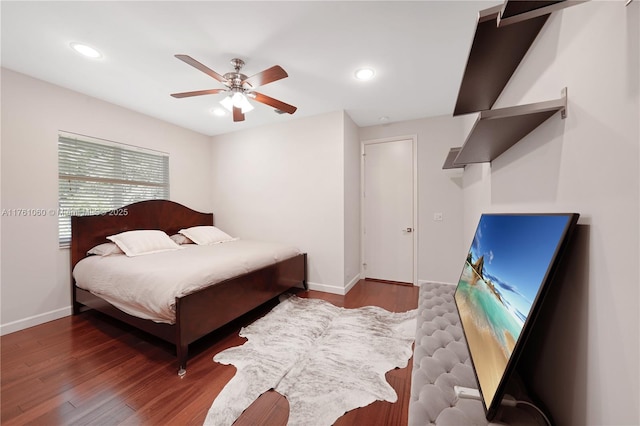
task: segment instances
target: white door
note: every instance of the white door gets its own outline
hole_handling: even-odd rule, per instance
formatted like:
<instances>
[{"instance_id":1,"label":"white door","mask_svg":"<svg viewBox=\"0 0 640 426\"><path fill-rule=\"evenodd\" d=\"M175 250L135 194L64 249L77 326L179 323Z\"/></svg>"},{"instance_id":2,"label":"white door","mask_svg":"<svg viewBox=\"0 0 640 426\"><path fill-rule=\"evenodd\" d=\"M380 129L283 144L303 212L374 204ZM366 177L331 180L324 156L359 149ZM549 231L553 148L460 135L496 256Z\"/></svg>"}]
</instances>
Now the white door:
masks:
<instances>
[{"instance_id":1,"label":"white door","mask_svg":"<svg viewBox=\"0 0 640 426\"><path fill-rule=\"evenodd\" d=\"M366 278L413 283L414 265L414 180L413 139L364 144L364 154L363 214L364 222L364 270Z\"/></svg>"}]
</instances>

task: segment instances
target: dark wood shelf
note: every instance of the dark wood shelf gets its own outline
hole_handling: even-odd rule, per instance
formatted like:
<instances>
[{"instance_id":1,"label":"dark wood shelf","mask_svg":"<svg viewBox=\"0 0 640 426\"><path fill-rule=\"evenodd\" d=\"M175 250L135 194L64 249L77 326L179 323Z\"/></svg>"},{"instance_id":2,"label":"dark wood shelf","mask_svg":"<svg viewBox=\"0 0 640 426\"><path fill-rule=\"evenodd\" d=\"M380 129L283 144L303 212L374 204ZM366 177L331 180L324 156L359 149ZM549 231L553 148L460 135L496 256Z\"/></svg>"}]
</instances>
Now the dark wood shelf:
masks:
<instances>
[{"instance_id":1,"label":"dark wood shelf","mask_svg":"<svg viewBox=\"0 0 640 426\"><path fill-rule=\"evenodd\" d=\"M515 0L506 0L503 5L497 19L497 24L499 27L509 25L529 19L544 15L548 15L553 12L561 9L583 3L589 0L535 0L531 1Z\"/></svg>"},{"instance_id":2,"label":"dark wood shelf","mask_svg":"<svg viewBox=\"0 0 640 426\"><path fill-rule=\"evenodd\" d=\"M457 147L455 148L451 148L448 154L442 167L442 169L449 169L464 168L464 165L458 165L454 164L454 162L459 153L461 149L461 147Z\"/></svg>"},{"instance_id":3,"label":"dark wood shelf","mask_svg":"<svg viewBox=\"0 0 640 426\"><path fill-rule=\"evenodd\" d=\"M563 119L566 115L566 107L567 97L565 88L562 92L562 97L554 100L492 110L481 111L465 142L454 159L450 161L447 168L460 167L474 163L491 162L500 155L560 110ZM447 159L452 154L451 150ZM453 147L452 151L458 149Z\"/></svg>"},{"instance_id":4,"label":"dark wood shelf","mask_svg":"<svg viewBox=\"0 0 640 426\"><path fill-rule=\"evenodd\" d=\"M454 116L487 110L491 109L500 94L548 18L548 14L514 24L501 27L497 27L497 20L502 8L502 4L491 8L480 11L475 34L462 80L453 114Z\"/></svg>"},{"instance_id":5,"label":"dark wood shelf","mask_svg":"<svg viewBox=\"0 0 640 426\"><path fill-rule=\"evenodd\" d=\"M453 114L454 116L487 110L491 109L552 12L585 2L583 0L553 0L549 1L507 1L503 4L479 12L477 25Z\"/></svg>"},{"instance_id":6,"label":"dark wood shelf","mask_svg":"<svg viewBox=\"0 0 640 426\"><path fill-rule=\"evenodd\" d=\"M587 0L543 0L537 1L505 0L503 4L479 12L477 25L453 114L454 116L471 113L480 112L469 135L461 148L451 148L443 165L443 169L461 168L468 164L492 161L557 112L561 110L562 118L566 117L566 87L563 91L561 99L519 106L490 110L496 101L552 12L571 6L583 3Z\"/></svg>"},{"instance_id":7,"label":"dark wood shelf","mask_svg":"<svg viewBox=\"0 0 640 426\"><path fill-rule=\"evenodd\" d=\"M544 10L547 7L556 5L563 2L565 0L535 0L531 1L519 0L514 1L512 0L506 0L502 6L500 14L501 19L511 18L520 15L534 11Z\"/></svg>"}]
</instances>

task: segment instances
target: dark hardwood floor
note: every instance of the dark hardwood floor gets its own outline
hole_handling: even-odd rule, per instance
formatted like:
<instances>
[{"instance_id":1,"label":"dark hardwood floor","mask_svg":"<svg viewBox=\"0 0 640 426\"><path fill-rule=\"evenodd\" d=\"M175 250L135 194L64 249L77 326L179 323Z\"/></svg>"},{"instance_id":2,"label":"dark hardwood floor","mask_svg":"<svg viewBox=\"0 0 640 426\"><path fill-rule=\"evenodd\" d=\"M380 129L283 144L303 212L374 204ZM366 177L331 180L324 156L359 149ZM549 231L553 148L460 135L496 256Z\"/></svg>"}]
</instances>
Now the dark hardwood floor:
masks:
<instances>
[{"instance_id":1,"label":"dark hardwood floor","mask_svg":"<svg viewBox=\"0 0 640 426\"><path fill-rule=\"evenodd\" d=\"M190 346L190 357L186 376L180 379L176 373L175 351L171 346L141 332L128 330L125 326L97 313L87 312L77 316L64 318L1 337L1 399L0 422L5 425L201 425L213 400L235 373L235 367L217 364L212 359L217 352L244 343L245 339L238 337L239 329L267 313L276 303L272 302L216 331ZM336 305L351 308L374 305L398 312L417 308L418 287L398 285L361 280L345 297L316 291L301 292L298 296L324 299ZM387 378L398 394L398 401L394 404L378 401L366 407L350 411L337 421L335 425L406 425L410 390L411 360L408 367L387 372ZM276 392L269 391L256 400L234 424L239 425L285 425L288 417L288 401Z\"/></svg>"}]
</instances>

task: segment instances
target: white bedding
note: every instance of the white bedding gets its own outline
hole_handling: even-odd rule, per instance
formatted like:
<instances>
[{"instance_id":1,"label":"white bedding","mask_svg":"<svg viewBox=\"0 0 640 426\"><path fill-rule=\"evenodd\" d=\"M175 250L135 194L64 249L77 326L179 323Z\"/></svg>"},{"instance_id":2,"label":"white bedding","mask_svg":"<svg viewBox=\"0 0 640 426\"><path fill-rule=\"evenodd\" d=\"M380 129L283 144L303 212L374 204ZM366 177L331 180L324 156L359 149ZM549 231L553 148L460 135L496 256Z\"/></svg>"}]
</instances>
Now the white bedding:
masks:
<instances>
[{"instance_id":1,"label":"white bedding","mask_svg":"<svg viewBox=\"0 0 640 426\"><path fill-rule=\"evenodd\" d=\"M205 287L276 263L300 254L299 249L278 244L251 241L237 240L213 245L181 245L184 249L133 257L120 254L105 256L90 256L77 263L73 271L77 286L95 294L127 313L142 318L165 323L175 324L175 298L183 296Z\"/></svg>"}]
</instances>

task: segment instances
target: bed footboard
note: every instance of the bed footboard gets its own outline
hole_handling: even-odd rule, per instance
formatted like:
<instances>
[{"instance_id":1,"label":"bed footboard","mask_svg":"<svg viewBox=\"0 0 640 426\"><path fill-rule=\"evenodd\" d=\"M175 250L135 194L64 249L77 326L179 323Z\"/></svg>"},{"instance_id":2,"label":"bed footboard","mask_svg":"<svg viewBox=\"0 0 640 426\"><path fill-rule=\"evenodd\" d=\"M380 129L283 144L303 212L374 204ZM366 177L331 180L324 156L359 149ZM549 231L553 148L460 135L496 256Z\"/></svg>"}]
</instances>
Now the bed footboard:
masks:
<instances>
[{"instance_id":1,"label":"bed footboard","mask_svg":"<svg viewBox=\"0 0 640 426\"><path fill-rule=\"evenodd\" d=\"M227 280L183 297L176 299L176 320L177 328L176 345L178 356L178 375L185 374L188 355L188 345L198 339L291 289L302 285L306 290L306 253L231 279Z\"/></svg>"}]
</instances>

